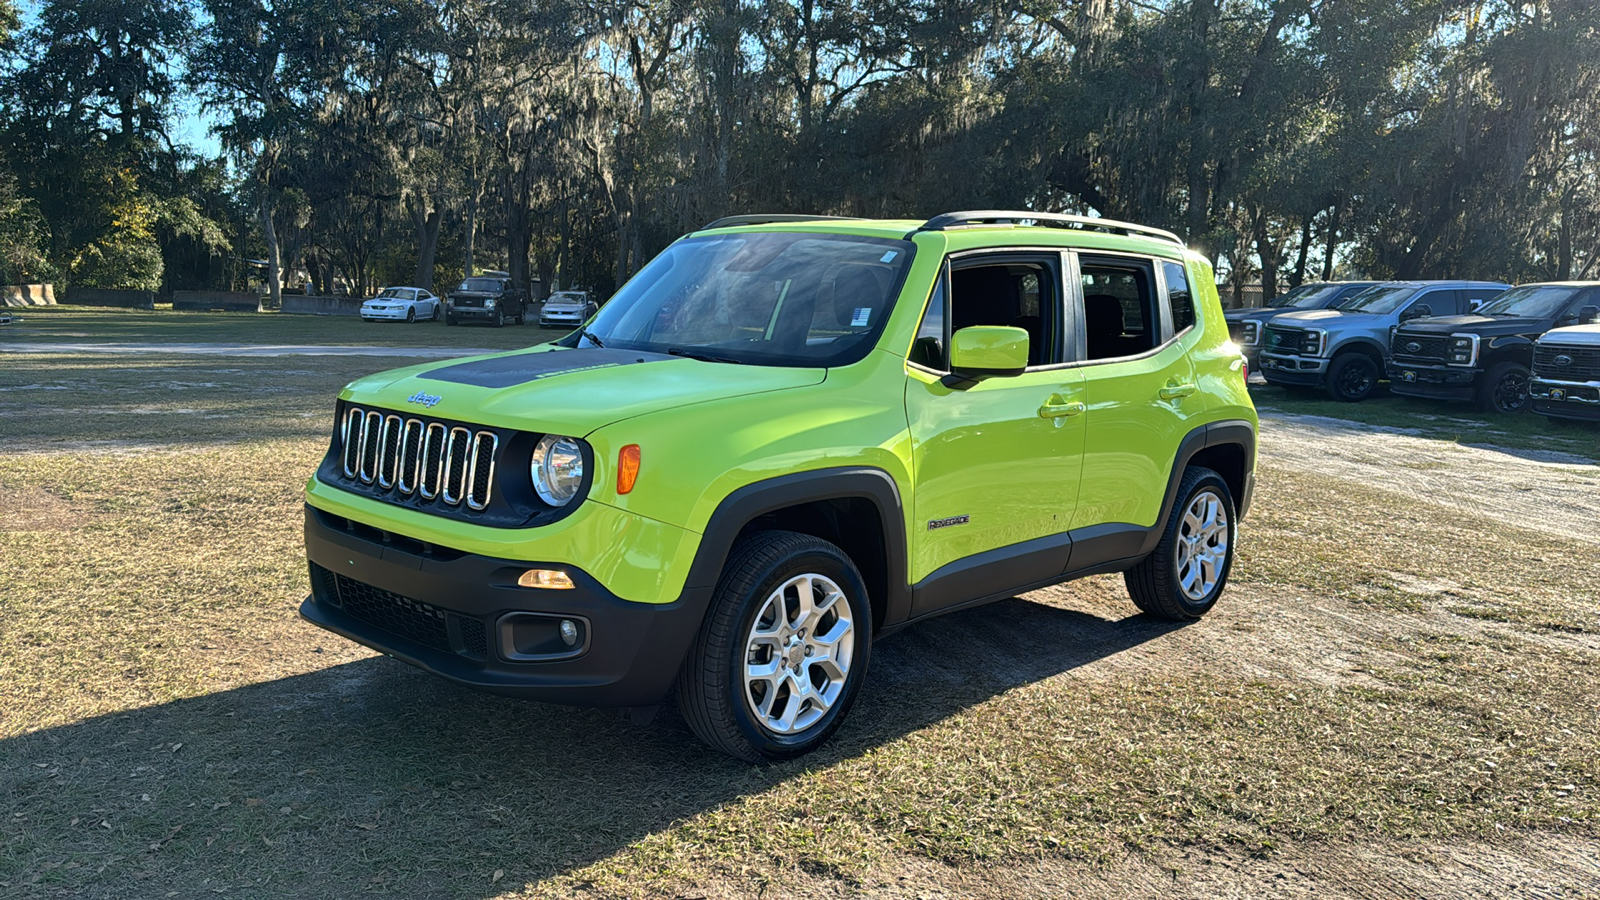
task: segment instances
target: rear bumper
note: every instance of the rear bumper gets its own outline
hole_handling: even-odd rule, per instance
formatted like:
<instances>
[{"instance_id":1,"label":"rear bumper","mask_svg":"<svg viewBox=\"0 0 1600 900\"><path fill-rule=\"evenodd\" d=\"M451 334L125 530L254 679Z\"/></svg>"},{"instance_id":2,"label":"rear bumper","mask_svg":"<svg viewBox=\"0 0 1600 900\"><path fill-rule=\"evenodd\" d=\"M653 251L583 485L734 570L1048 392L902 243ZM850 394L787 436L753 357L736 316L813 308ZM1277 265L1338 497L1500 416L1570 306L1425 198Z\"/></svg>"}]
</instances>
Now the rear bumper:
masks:
<instances>
[{"instance_id":1,"label":"rear bumper","mask_svg":"<svg viewBox=\"0 0 1600 900\"><path fill-rule=\"evenodd\" d=\"M1255 370L1260 372L1269 383L1297 386L1320 386L1324 384L1328 360L1324 358L1311 358L1294 355L1263 352L1258 355L1258 364Z\"/></svg>"},{"instance_id":2,"label":"rear bumper","mask_svg":"<svg viewBox=\"0 0 1600 900\"><path fill-rule=\"evenodd\" d=\"M565 563L512 561L471 554L418 555L336 527L337 520L306 507L305 540L313 590L299 608L303 618L323 628L445 678L489 692L554 703L590 706L647 706L660 702L669 690L709 603L710 589L688 589L671 604L645 604L620 599L585 572ZM530 566L566 570L577 586L570 591L517 587L516 578ZM580 637L570 648L558 639L560 621L574 622ZM548 652L551 659L517 658Z\"/></svg>"},{"instance_id":3,"label":"rear bumper","mask_svg":"<svg viewBox=\"0 0 1600 900\"><path fill-rule=\"evenodd\" d=\"M1589 382L1565 382L1551 381L1535 378L1530 382L1530 394L1533 411L1549 417L1594 422L1600 422L1600 384Z\"/></svg>"},{"instance_id":4,"label":"rear bumper","mask_svg":"<svg viewBox=\"0 0 1600 900\"><path fill-rule=\"evenodd\" d=\"M1477 393L1477 381L1482 372L1475 368L1455 367L1408 363L1392 362L1387 366L1391 392L1397 395L1420 398L1473 401Z\"/></svg>"}]
</instances>

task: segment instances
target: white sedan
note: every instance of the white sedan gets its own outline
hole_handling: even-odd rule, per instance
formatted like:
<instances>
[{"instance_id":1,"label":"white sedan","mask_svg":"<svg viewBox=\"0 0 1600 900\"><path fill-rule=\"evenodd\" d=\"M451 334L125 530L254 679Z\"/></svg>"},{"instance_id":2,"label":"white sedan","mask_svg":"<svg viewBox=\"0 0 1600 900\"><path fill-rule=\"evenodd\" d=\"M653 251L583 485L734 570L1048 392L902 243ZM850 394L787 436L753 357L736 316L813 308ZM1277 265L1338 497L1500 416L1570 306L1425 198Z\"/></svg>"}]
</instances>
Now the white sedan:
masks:
<instances>
[{"instance_id":1,"label":"white sedan","mask_svg":"<svg viewBox=\"0 0 1600 900\"><path fill-rule=\"evenodd\" d=\"M363 302L360 312L361 318L366 321L399 321L414 322L422 319L436 321L442 316L442 300L428 290L409 287L385 287L374 297Z\"/></svg>"}]
</instances>

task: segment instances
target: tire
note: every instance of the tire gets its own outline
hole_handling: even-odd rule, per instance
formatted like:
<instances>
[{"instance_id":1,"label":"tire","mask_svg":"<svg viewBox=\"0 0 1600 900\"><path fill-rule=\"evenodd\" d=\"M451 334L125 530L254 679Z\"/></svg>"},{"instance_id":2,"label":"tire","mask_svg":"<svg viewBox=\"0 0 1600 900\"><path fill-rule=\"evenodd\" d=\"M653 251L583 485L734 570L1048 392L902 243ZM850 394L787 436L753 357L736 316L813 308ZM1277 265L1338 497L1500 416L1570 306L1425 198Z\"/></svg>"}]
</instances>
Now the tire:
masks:
<instances>
[{"instance_id":1,"label":"tire","mask_svg":"<svg viewBox=\"0 0 1600 900\"><path fill-rule=\"evenodd\" d=\"M408 308L406 319L405 321L409 324L414 324L416 321L416 311L414 306Z\"/></svg>"},{"instance_id":2,"label":"tire","mask_svg":"<svg viewBox=\"0 0 1600 900\"><path fill-rule=\"evenodd\" d=\"M459 320L454 316L446 316L445 321L447 327L452 327L457 325Z\"/></svg>"},{"instance_id":3,"label":"tire","mask_svg":"<svg viewBox=\"0 0 1600 900\"><path fill-rule=\"evenodd\" d=\"M504 327L505 321L504 311L502 307L497 307L493 321L493 327L500 328Z\"/></svg>"},{"instance_id":4,"label":"tire","mask_svg":"<svg viewBox=\"0 0 1600 900\"><path fill-rule=\"evenodd\" d=\"M872 625L869 597L857 568L843 551L825 540L792 532L768 531L742 538L730 552L701 630L691 646L677 680L677 701L683 717L695 734L713 748L750 763L780 761L806 754L824 743L842 723L863 682L870 652ZM826 609L808 620L799 616L800 589L809 583L813 604L832 595ZM818 626L832 638L818 640ZM773 669L765 678L760 677L763 666ZM757 636L758 628L771 636Z\"/></svg>"},{"instance_id":5,"label":"tire","mask_svg":"<svg viewBox=\"0 0 1600 900\"><path fill-rule=\"evenodd\" d=\"M1358 402L1367 398L1377 389L1381 368L1363 352L1347 352L1336 357L1329 366L1326 382L1327 391L1333 399L1343 402Z\"/></svg>"},{"instance_id":6,"label":"tire","mask_svg":"<svg viewBox=\"0 0 1600 900\"><path fill-rule=\"evenodd\" d=\"M1174 505L1157 546L1150 556L1123 574L1127 588L1135 605L1143 612L1173 621L1192 621L1208 613L1225 588L1235 552L1237 532L1234 499L1227 484L1214 470L1193 466L1184 472ZM1196 547L1210 548L1212 559L1209 573L1204 563L1193 558ZM1185 573L1191 573L1196 577L1190 584ZM1190 541L1190 535L1198 535L1198 541ZM1214 557L1220 549L1221 560ZM1224 542L1219 548L1218 537Z\"/></svg>"},{"instance_id":7,"label":"tire","mask_svg":"<svg viewBox=\"0 0 1600 900\"><path fill-rule=\"evenodd\" d=\"M441 317L441 306L436 302L433 307L432 314L429 321L438 322Z\"/></svg>"},{"instance_id":8,"label":"tire","mask_svg":"<svg viewBox=\"0 0 1600 900\"><path fill-rule=\"evenodd\" d=\"M1491 367L1486 374L1480 387L1477 400L1477 407L1484 412L1512 415L1524 412L1532 406L1529 391L1530 372L1528 368L1516 362L1502 362Z\"/></svg>"}]
</instances>

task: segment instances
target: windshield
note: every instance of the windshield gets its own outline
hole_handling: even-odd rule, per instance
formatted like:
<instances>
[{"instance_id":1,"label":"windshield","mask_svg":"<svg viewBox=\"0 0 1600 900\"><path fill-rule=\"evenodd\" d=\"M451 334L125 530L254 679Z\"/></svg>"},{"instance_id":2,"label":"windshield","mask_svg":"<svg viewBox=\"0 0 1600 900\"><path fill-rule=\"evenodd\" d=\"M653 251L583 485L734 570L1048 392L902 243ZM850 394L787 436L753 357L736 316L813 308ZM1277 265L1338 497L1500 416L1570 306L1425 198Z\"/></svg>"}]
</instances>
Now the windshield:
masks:
<instances>
[{"instance_id":1,"label":"windshield","mask_svg":"<svg viewBox=\"0 0 1600 900\"><path fill-rule=\"evenodd\" d=\"M563 346L592 346L661 352L756 365L823 367L850 364L865 356L881 332L914 249L909 241L823 234L764 232L694 237L673 244L629 281L603 308L587 329L560 341Z\"/></svg>"},{"instance_id":2,"label":"windshield","mask_svg":"<svg viewBox=\"0 0 1600 900\"><path fill-rule=\"evenodd\" d=\"M479 292L496 293L502 289L502 283L499 279L485 278L468 278L462 282L458 290L468 292Z\"/></svg>"},{"instance_id":3,"label":"windshield","mask_svg":"<svg viewBox=\"0 0 1600 900\"><path fill-rule=\"evenodd\" d=\"M1281 308L1310 309L1320 309L1324 307L1329 299L1338 294L1343 286L1339 285L1321 285L1323 286L1297 288L1279 298L1283 303L1274 302L1274 306Z\"/></svg>"},{"instance_id":4,"label":"windshield","mask_svg":"<svg viewBox=\"0 0 1600 900\"><path fill-rule=\"evenodd\" d=\"M1404 303L1418 292L1419 288L1411 285L1398 285L1396 286L1378 286L1363 291L1340 303L1336 308L1344 311L1377 314L1387 314L1400 308Z\"/></svg>"},{"instance_id":5,"label":"windshield","mask_svg":"<svg viewBox=\"0 0 1600 900\"><path fill-rule=\"evenodd\" d=\"M377 298L406 299L410 299L409 294L405 289L397 288L385 288L378 293Z\"/></svg>"},{"instance_id":6,"label":"windshield","mask_svg":"<svg viewBox=\"0 0 1600 900\"><path fill-rule=\"evenodd\" d=\"M551 295L546 302L551 303L571 303L582 302L584 299L584 294L577 292L558 292Z\"/></svg>"},{"instance_id":7,"label":"windshield","mask_svg":"<svg viewBox=\"0 0 1600 900\"><path fill-rule=\"evenodd\" d=\"M1477 312L1481 315L1495 316L1543 318L1555 315L1566 305L1581 288L1566 286L1538 285L1528 285L1510 289L1480 307Z\"/></svg>"}]
</instances>

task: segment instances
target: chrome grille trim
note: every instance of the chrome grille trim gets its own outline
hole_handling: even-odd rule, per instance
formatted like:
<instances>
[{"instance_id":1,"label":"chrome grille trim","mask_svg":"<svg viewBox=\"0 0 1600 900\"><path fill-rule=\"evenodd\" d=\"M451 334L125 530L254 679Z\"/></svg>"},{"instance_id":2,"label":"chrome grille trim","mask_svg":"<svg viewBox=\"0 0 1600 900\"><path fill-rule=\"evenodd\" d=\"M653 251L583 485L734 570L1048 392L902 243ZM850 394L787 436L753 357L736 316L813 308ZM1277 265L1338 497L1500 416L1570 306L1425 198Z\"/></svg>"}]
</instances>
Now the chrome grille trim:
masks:
<instances>
[{"instance_id":1,"label":"chrome grille trim","mask_svg":"<svg viewBox=\"0 0 1600 900\"><path fill-rule=\"evenodd\" d=\"M398 475L396 482L399 492L404 495L410 495L416 492L422 457L422 444L426 428L422 420L412 418L405 421L398 453Z\"/></svg>"},{"instance_id":2,"label":"chrome grille trim","mask_svg":"<svg viewBox=\"0 0 1600 900\"><path fill-rule=\"evenodd\" d=\"M421 474L418 481L420 494L425 499L431 500L438 496L442 478L441 467L444 457L447 430L444 425L434 422L428 424L425 432L424 447L419 463Z\"/></svg>"},{"instance_id":3,"label":"chrome grille trim","mask_svg":"<svg viewBox=\"0 0 1600 900\"><path fill-rule=\"evenodd\" d=\"M346 477L351 478L357 477L359 470L360 449L359 436L360 428L358 423L364 420L365 410L357 407L353 407L348 410L343 419L341 429L342 450L341 454L342 468ZM353 432L356 438L355 442L351 440Z\"/></svg>"},{"instance_id":4,"label":"chrome grille trim","mask_svg":"<svg viewBox=\"0 0 1600 900\"><path fill-rule=\"evenodd\" d=\"M465 493L465 477L468 466L472 440L471 430L458 426L450 429L447 441L447 449L443 470L441 497L446 504L453 505L460 504ZM457 467L458 445L460 446L460 468L458 473Z\"/></svg>"},{"instance_id":5,"label":"chrome grille trim","mask_svg":"<svg viewBox=\"0 0 1600 900\"><path fill-rule=\"evenodd\" d=\"M474 510L484 510L488 505L493 490L495 463L499 440L493 432L481 431L474 435L471 448L471 464L467 473L465 498L468 507ZM480 488L479 467L487 459L487 471Z\"/></svg>"},{"instance_id":6,"label":"chrome grille trim","mask_svg":"<svg viewBox=\"0 0 1600 900\"><path fill-rule=\"evenodd\" d=\"M380 410L350 407L340 419L340 466L345 477L371 487L374 491L438 501L449 506L462 506L478 513L488 509L491 504L501 439L494 431L442 423Z\"/></svg>"}]
</instances>

